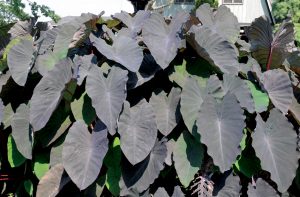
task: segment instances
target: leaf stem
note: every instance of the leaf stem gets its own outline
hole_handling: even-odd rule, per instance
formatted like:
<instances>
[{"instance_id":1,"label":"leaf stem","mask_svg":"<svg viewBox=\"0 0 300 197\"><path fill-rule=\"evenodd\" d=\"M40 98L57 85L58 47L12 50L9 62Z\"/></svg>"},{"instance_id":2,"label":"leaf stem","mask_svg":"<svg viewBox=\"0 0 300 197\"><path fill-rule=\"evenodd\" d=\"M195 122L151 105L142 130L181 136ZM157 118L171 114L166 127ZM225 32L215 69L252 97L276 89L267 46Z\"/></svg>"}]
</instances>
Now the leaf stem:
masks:
<instances>
[{"instance_id":1,"label":"leaf stem","mask_svg":"<svg viewBox=\"0 0 300 197\"><path fill-rule=\"evenodd\" d=\"M270 51L268 56L267 69L266 68L267 71L271 69L270 68L272 63L272 58L273 48L271 45Z\"/></svg>"}]
</instances>

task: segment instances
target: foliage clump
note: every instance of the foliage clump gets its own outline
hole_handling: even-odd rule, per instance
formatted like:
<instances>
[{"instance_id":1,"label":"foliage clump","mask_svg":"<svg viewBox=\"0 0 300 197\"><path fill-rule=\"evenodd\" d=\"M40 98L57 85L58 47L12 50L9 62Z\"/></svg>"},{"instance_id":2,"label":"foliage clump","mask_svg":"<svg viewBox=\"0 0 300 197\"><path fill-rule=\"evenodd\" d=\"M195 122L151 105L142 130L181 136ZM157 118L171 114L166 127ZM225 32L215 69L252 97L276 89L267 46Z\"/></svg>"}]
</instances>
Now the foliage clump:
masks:
<instances>
[{"instance_id":1,"label":"foliage clump","mask_svg":"<svg viewBox=\"0 0 300 197\"><path fill-rule=\"evenodd\" d=\"M83 14L78 17L64 17L56 23L43 23L35 24L30 21L19 21L9 31L12 38L6 50L5 63L1 65L0 119L2 123L1 140L1 171L10 172L6 177L6 188L1 190L3 195L14 191L17 195L56 196L72 196L79 193L85 196L151 196L229 196L247 195L252 196L277 196L287 192L293 195L299 193L299 152L298 137L300 118L299 53L294 45L294 27L290 21L284 21L274 34L269 21L264 17L257 18L245 32L249 42L240 39L240 29L236 18L227 7L221 6L216 10L205 4L196 9L195 16L181 11L168 20L156 12L140 11L133 15L123 12L115 14L112 19L105 21L101 15Z\"/></svg>"}]
</instances>

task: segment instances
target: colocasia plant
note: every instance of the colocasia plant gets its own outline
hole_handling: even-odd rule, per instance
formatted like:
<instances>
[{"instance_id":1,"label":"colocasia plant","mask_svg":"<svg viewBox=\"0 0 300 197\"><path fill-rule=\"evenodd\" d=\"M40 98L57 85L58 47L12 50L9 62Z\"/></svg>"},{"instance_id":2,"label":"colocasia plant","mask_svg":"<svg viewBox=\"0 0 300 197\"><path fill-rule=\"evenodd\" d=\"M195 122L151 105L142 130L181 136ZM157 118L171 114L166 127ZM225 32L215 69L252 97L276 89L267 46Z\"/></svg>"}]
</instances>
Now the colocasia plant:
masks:
<instances>
[{"instance_id":1,"label":"colocasia plant","mask_svg":"<svg viewBox=\"0 0 300 197\"><path fill-rule=\"evenodd\" d=\"M1 178L2 195L13 193L18 196L32 195L37 197L60 196L189 196L295 196L300 193L299 149L300 99L300 53L294 44L294 29L291 22L285 21L275 34L267 18L259 17L241 34L237 19L226 6L214 10L204 3L192 14L180 12L168 20L158 13L139 11L134 16L123 11L106 20L101 15L83 14L78 17L66 17L55 23L35 23L31 21L19 21L10 29L11 40L5 50L1 64L1 103L0 107L1 131Z\"/></svg>"}]
</instances>

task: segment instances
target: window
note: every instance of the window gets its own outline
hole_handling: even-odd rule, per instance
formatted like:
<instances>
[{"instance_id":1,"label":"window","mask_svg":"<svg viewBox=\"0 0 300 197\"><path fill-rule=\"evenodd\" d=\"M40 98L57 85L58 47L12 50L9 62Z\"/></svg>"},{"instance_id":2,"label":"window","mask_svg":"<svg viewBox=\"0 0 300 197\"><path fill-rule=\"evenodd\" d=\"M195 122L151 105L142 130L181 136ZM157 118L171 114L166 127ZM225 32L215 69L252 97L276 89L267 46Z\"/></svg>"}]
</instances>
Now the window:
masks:
<instances>
[{"instance_id":1,"label":"window","mask_svg":"<svg viewBox=\"0 0 300 197\"><path fill-rule=\"evenodd\" d=\"M223 0L223 4L243 4L243 0Z\"/></svg>"},{"instance_id":2,"label":"window","mask_svg":"<svg viewBox=\"0 0 300 197\"><path fill-rule=\"evenodd\" d=\"M195 0L175 0L175 4L194 4Z\"/></svg>"}]
</instances>

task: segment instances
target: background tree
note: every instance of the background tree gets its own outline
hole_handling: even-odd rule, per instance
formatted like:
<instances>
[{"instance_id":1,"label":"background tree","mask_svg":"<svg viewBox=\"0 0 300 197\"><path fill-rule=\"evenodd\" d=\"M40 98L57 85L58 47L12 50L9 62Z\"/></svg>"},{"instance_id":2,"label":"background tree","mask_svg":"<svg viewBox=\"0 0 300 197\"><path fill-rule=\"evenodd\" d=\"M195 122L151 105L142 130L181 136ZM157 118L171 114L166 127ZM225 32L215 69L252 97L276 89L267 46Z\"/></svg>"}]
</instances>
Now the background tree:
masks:
<instances>
[{"instance_id":1,"label":"background tree","mask_svg":"<svg viewBox=\"0 0 300 197\"><path fill-rule=\"evenodd\" d=\"M49 17L56 22L59 18L59 16L52 10L47 6L43 5L39 5L35 2L32 2L28 0L26 1L28 2L32 12L31 15L27 13L24 11L25 5L22 1L23 0L0 0L0 27L14 22L18 20L24 20L28 19L31 16L35 17L39 17L39 13L40 13L44 16Z\"/></svg>"},{"instance_id":2,"label":"background tree","mask_svg":"<svg viewBox=\"0 0 300 197\"><path fill-rule=\"evenodd\" d=\"M273 13L275 18L277 22L280 22L287 18L287 16L291 16L293 21L293 22L298 23L300 22L300 1L298 0L275 0L273 4Z\"/></svg>"},{"instance_id":3,"label":"background tree","mask_svg":"<svg viewBox=\"0 0 300 197\"><path fill-rule=\"evenodd\" d=\"M31 8L31 15L27 13L24 11L25 5L22 1L23 0L0 0L0 59L2 58L2 54L5 47L8 44L10 35L9 37L8 33L7 33L14 23L19 20L26 20L32 17L38 18L40 13L44 16L48 17L55 21L59 21L59 16L52 10L47 6L43 5L39 5L35 2L30 2L32 1L27 0L28 3Z\"/></svg>"},{"instance_id":4,"label":"background tree","mask_svg":"<svg viewBox=\"0 0 300 197\"><path fill-rule=\"evenodd\" d=\"M300 39L300 0L275 0L272 6L273 8L273 14L277 23L281 23L282 21L288 17L291 17L293 22L294 22L296 32L295 37L296 37L296 41L299 47Z\"/></svg>"},{"instance_id":5,"label":"background tree","mask_svg":"<svg viewBox=\"0 0 300 197\"><path fill-rule=\"evenodd\" d=\"M206 3L210 4L211 7L217 8L218 6L218 1L216 0L195 0L195 7L197 8L202 4Z\"/></svg>"}]
</instances>

